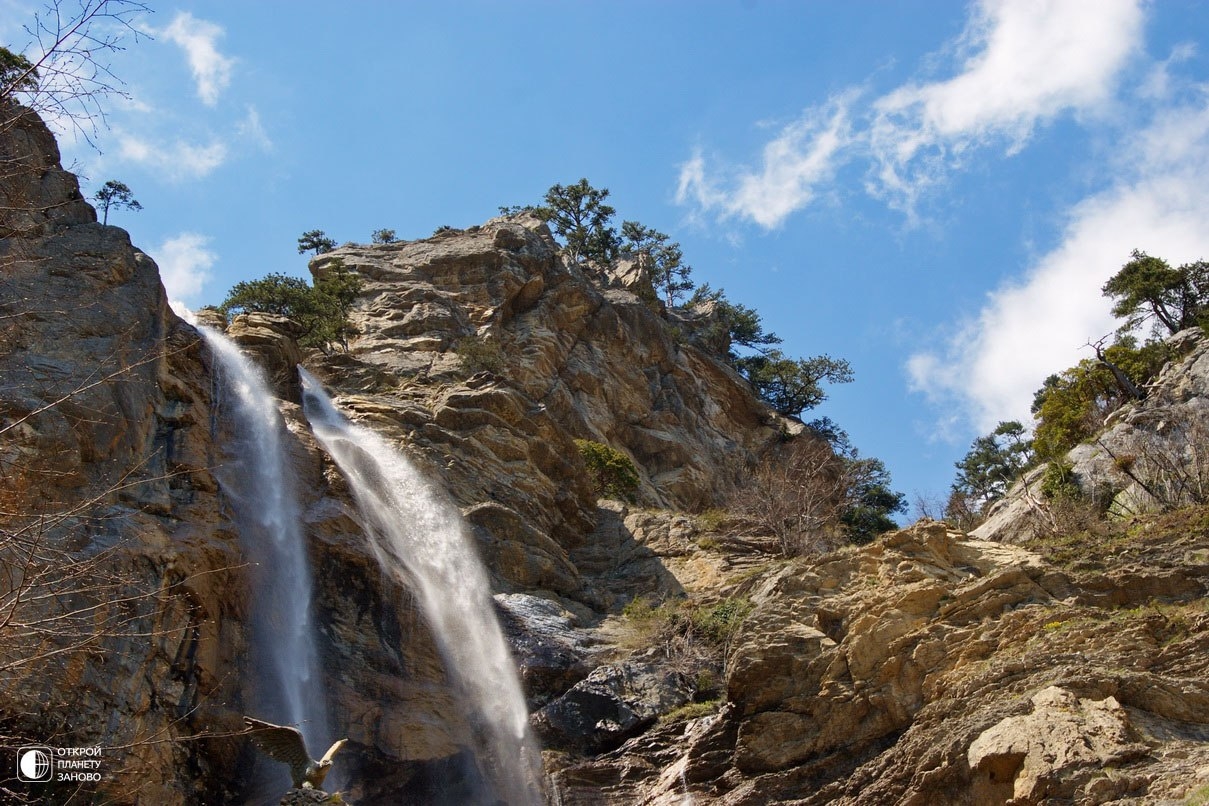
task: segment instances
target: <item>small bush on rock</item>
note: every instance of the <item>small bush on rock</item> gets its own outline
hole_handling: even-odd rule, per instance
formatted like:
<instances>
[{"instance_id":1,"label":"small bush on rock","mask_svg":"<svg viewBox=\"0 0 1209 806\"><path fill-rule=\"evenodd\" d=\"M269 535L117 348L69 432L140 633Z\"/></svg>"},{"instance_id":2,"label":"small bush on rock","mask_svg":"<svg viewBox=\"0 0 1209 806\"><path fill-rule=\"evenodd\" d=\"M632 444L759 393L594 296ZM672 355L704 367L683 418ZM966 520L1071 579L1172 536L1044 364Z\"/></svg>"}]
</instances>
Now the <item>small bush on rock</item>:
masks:
<instances>
[{"instance_id":1,"label":"small bush on rock","mask_svg":"<svg viewBox=\"0 0 1209 806\"><path fill-rule=\"evenodd\" d=\"M574 440L586 466L596 496L632 501L641 481L636 468L630 458L607 445L589 440Z\"/></svg>"},{"instance_id":2,"label":"small bush on rock","mask_svg":"<svg viewBox=\"0 0 1209 806\"><path fill-rule=\"evenodd\" d=\"M501 372L504 366L504 357L503 352L498 342L486 340L476 336L469 336L458 341L454 348L460 359L462 369L473 374L482 371L497 373Z\"/></svg>"}]
</instances>

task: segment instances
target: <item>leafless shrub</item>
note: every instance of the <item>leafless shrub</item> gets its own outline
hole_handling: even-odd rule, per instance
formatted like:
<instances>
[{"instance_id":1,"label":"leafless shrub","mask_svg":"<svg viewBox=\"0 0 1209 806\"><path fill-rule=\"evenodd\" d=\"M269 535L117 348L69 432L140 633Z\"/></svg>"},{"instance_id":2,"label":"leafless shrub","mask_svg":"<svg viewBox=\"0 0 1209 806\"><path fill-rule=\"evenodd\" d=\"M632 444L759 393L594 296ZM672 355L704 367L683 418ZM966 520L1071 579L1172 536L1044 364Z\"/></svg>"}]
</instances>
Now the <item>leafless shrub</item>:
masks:
<instances>
[{"instance_id":1,"label":"leafless shrub","mask_svg":"<svg viewBox=\"0 0 1209 806\"><path fill-rule=\"evenodd\" d=\"M109 60L113 54L122 50L127 37L134 39L147 35L134 25L135 20L150 9L143 3L132 0L51 0L25 28L27 41L21 49L28 62L27 69L6 71L0 90L0 101L18 100L61 129L71 129L91 144L105 120L104 102L112 96L129 97L121 80L113 73Z\"/></svg>"},{"instance_id":2,"label":"leafless shrub","mask_svg":"<svg viewBox=\"0 0 1209 806\"><path fill-rule=\"evenodd\" d=\"M1114 467L1136 483L1155 508L1166 510L1209 503L1209 418L1194 410L1186 410L1175 416L1170 415L1157 429L1136 432L1127 450L1112 451L1101 439L1099 444L1113 459Z\"/></svg>"},{"instance_id":3,"label":"leafless shrub","mask_svg":"<svg viewBox=\"0 0 1209 806\"><path fill-rule=\"evenodd\" d=\"M791 556L827 551L841 544L839 517L847 505L854 483L848 464L835 454L828 440L812 436L802 436L775 448L756 466L749 482L732 496L728 507L741 518L745 527L776 538L783 554Z\"/></svg>"}]
</instances>

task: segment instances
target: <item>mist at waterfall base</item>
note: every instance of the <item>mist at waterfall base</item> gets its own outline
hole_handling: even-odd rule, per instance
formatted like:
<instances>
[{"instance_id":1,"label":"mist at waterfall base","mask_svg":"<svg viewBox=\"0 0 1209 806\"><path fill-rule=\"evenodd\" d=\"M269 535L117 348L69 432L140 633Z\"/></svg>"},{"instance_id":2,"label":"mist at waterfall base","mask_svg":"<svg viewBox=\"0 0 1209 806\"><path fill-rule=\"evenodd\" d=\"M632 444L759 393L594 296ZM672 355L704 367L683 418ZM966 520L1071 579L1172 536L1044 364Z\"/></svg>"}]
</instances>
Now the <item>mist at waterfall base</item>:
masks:
<instances>
[{"instance_id":1,"label":"mist at waterfall base","mask_svg":"<svg viewBox=\"0 0 1209 806\"><path fill-rule=\"evenodd\" d=\"M275 398L259 367L223 334L204 326L197 326L214 355L218 390L215 396L220 417L229 417L233 439L224 446L226 455L216 473L225 495L230 500L249 567L251 586L251 645L245 683L252 691L243 704L248 714L267 721L299 727L312 756L330 745L322 674L311 615L312 582L295 481L285 448L286 429ZM286 766L258 755L248 800L274 803L291 784ZM334 773L328 782L337 782Z\"/></svg>"},{"instance_id":2,"label":"mist at waterfall base","mask_svg":"<svg viewBox=\"0 0 1209 806\"><path fill-rule=\"evenodd\" d=\"M470 711L465 716L475 732L477 775L489 791L478 793L484 803L500 801L513 806L542 803L539 753L529 730L527 709L516 668L495 615L486 572L474 549L458 510L397 450L375 433L348 420L336 409L315 378L299 366L305 412L315 435L347 479L362 515L363 524L381 566L415 594L444 660L447 674Z\"/></svg>"}]
</instances>

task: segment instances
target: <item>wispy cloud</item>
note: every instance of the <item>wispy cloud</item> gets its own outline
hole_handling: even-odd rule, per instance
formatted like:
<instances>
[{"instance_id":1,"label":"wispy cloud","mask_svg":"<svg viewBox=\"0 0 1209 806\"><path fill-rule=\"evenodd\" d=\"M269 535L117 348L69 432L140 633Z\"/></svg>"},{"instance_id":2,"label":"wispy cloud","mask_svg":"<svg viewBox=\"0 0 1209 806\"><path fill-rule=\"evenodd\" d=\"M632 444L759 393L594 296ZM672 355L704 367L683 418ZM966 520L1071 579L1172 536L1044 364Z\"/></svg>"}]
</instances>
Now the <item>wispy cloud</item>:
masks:
<instances>
[{"instance_id":1,"label":"wispy cloud","mask_svg":"<svg viewBox=\"0 0 1209 806\"><path fill-rule=\"evenodd\" d=\"M175 302L182 301L187 305L198 295L211 276L210 271L218 257L207 248L211 238L192 232L184 232L166 240L150 252L160 268L160 274L169 298Z\"/></svg>"},{"instance_id":2,"label":"wispy cloud","mask_svg":"<svg viewBox=\"0 0 1209 806\"><path fill-rule=\"evenodd\" d=\"M1112 99L1116 80L1141 41L1143 16L1139 0L982 0L959 41L959 50L968 53L957 75L947 80L902 86L873 102L869 141L874 167L870 190L911 215L921 194L942 180L945 172L971 148L1005 142L1009 154L1021 148L1037 126L1067 112L1090 112Z\"/></svg>"},{"instance_id":3,"label":"wispy cloud","mask_svg":"<svg viewBox=\"0 0 1209 806\"><path fill-rule=\"evenodd\" d=\"M202 178L211 173L226 161L229 151L227 145L218 139L205 144L190 143L179 139L168 143L154 143L144 138L124 133L118 133L118 158L154 169L171 181Z\"/></svg>"},{"instance_id":4,"label":"wispy cloud","mask_svg":"<svg viewBox=\"0 0 1209 806\"><path fill-rule=\"evenodd\" d=\"M1028 420L1032 394L1049 374L1089 356L1087 341L1109 333L1117 326L1099 289L1114 269L1124 264L1134 248L1160 255L1176 265L1209 256L1209 188L1203 180L1209 169L1209 98L1202 96L1196 104L1160 112L1152 123L1129 140L1117 161L1123 179L1115 186L1080 203L1071 210L1060 244L1030 267L1021 280L994 290L975 320L960 325L945 349L919 352L910 358L907 368L913 388L941 404L959 407L978 430L985 432L1004 419Z\"/></svg>"},{"instance_id":5,"label":"wispy cloud","mask_svg":"<svg viewBox=\"0 0 1209 806\"><path fill-rule=\"evenodd\" d=\"M833 99L823 107L810 110L799 120L781 129L777 137L765 145L760 170L737 170L728 191L721 190L715 180L707 175L704 156L698 151L681 169L676 199L681 204L691 201L704 211L716 211L721 218L743 217L769 230L781 225L790 214L806 205L814 198L816 185L831 179L844 148L852 139L852 127L849 112L856 95L852 91Z\"/></svg>"},{"instance_id":6,"label":"wispy cloud","mask_svg":"<svg viewBox=\"0 0 1209 806\"><path fill-rule=\"evenodd\" d=\"M1141 43L1143 17L1140 0L982 0L975 7L963 34L950 49L957 62L951 78L925 83L912 82L864 103L856 89L843 93L824 106L811 108L764 146L760 168L710 168L699 151L681 167L677 200L723 219L741 216L769 230L781 225L791 214L808 206L845 160L863 159L868 165L867 191L913 218L919 199L975 149L1000 143L1010 153L1022 147L1037 126L1066 113L1091 113L1112 99L1117 78Z\"/></svg>"},{"instance_id":7,"label":"wispy cloud","mask_svg":"<svg viewBox=\"0 0 1209 806\"><path fill-rule=\"evenodd\" d=\"M242 141L254 144L263 151L270 151L273 147L272 141L262 123L257 108L248 104L244 119L236 124L236 132Z\"/></svg>"},{"instance_id":8,"label":"wispy cloud","mask_svg":"<svg viewBox=\"0 0 1209 806\"><path fill-rule=\"evenodd\" d=\"M198 97L208 106L216 105L220 95L230 84L234 59L222 55L217 48L217 41L225 32L219 25L193 17L189 12L178 12L169 25L158 33L167 40L176 44L184 51L197 86Z\"/></svg>"}]
</instances>

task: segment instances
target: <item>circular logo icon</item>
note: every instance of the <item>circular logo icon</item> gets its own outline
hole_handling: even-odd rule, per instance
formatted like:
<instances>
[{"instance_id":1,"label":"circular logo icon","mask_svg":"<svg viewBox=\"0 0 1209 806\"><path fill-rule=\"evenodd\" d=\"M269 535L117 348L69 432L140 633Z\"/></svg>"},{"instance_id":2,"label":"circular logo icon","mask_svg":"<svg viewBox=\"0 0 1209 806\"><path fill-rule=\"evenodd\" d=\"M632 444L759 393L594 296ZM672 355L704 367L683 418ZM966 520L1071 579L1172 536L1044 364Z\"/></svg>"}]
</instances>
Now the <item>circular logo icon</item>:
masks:
<instances>
[{"instance_id":1,"label":"circular logo icon","mask_svg":"<svg viewBox=\"0 0 1209 806\"><path fill-rule=\"evenodd\" d=\"M18 780L30 782L41 782L50 781L52 774L52 754L48 748L40 747L27 747L20 750L18 754Z\"/></svg>"}]
</instances>

